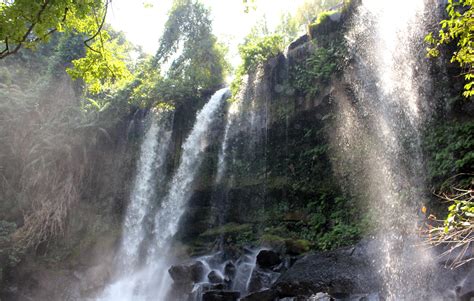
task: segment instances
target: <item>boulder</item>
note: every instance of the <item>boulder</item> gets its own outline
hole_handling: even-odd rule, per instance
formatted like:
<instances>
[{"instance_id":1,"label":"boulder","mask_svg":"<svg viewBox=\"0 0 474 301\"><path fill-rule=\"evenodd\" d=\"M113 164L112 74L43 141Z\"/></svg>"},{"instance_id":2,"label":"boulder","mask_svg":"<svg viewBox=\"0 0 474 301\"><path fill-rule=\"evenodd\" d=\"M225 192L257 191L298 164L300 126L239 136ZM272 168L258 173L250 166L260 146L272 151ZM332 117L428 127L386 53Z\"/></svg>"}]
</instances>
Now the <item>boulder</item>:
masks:
<instances>
[{"instance_id":1,"label":"boulder","mask_svg":"<svg viewBox=\"0 0 474 301\"><path fill-rule=\"evenodd\" d=\"M205 271L205 267L203 263L199 261L197 261L189 265L177 265L171 266L168 271L170 275L174 282L179 284L199 282L203 278Z\"/></svg>"},{"instance_id":2,"label":"boulder","mask_svg":"<svg viewBox=\"0 0 474 301\"><path fill-rule=\"evenodd\" d=\"M210 283L214 283L215 284L219 283L223 283L224 281L223 277L217 272L213 270L207 276L208 279Z\"/></svg>"},{"instance_id":3,"label":"boulder","mask_svg":"<svg viewBox=\"0 0 474 301\"><path fill-rule=\"evenodd\" d=\"M264 270L257 268L255 268L252 272L248 285L248 292L257 292L267 288L271 287L273 283L277 280L281 273L277 273L272 271Z\"/></svg>"},{"instance_id":4,"label":"boulder","mask_svg":"<svg viewBox=\"0 0 474 301\"><path fill-rule=\"evenodd\" d=\"M275 266L280 264L282 261L278 253L275 252L271 250L263 250L258 253L258 254L256 258L256 261L259 266L263 268L271 268Z\"/></svg>"},{"instance_id":5,"label":"boulder","mask_svg":"<svg viewBox=\"0 0 474 301\"><path fill-rule=\"evenodd\" d=\"M227 262L224 268L224 274L225 278L231 281L235 278L237 270L235 265L231 262Z\"/></svg>"},{"instance_id":6,"label":"boulder","mask_svg":"<svg viewBox=\"0 0 474 301\"><path fill-rule=\"evenodd\" d=\"M208 291L204 293L202 297L202 301L237 301L240 297L240 292L233 291L229 291L211 290L213 291Z\"/></svg>"},{"instance_id":7,"label":"boulder","mask_svg":"<svg viewBox=\"0 0 474 301\"><path fill-rule=\"evenodd\" d=\"M288 47L288 50L292 50L302 45L303 45L309 41L309 37L306 33L305 35L299 37L290 43Z\"/></svg>"},{"instance_id":8,"label":"boulder","mask_svg":"<svg viewBox=\"0 0 474 301\"><path fill-rule=\"evenodd\" d=\"M376 247L366 244L362 244L355 247L345 248L333 251L307 255L296 261L294 265L287 270L275 283L272 288L278 291L280 298L287 297L308 296L323 292L333 295L346 295L361 293L375 292L380 291L381 286L380 281L375 269L372 264L373 253Z\"/></svg>"}]
</instances>

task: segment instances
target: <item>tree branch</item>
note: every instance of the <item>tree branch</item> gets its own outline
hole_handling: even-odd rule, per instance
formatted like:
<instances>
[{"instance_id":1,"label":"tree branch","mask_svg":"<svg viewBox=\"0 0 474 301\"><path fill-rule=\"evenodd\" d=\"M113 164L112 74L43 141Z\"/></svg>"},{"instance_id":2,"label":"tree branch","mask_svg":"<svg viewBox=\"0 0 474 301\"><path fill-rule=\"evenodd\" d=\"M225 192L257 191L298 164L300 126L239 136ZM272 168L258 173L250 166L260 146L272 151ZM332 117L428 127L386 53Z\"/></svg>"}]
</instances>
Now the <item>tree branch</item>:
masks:
<instances>
[{"instance_id":1,"label":"tree branch","mask_svg":"<svg viewBox=\"0 0 474 301\"><path fill-rule=\"evenodd\" d=\"M84 41L84 45L91 50L96 52L99 53L101 53L98 51L93 49L88 43L97 37L101 31L105 23L107 13L108 9L109 0L107 0L105 4L105 9L103 17L98 29L95 34L86 40Z\"/></svg>"},{"instance_id":2,"label":"tree branch","mask_svg":"<svg viewBox=\"0 0 474 301\"><path fill-rule=\"evenodd\" d=\"M46 9L50 1L46 0L41 7L36 17L36 19L30 26L26 32L18 43L13 50L10 51L8 46L8 42L6 40L7 44L5 50L3 50L0 54L0 59L2 59L9 55L16 54L14 53L18 52L22 45L27 39L28 37L31 33L36 25L40 20L43 13Z\"/></svg>"}]
</instances>

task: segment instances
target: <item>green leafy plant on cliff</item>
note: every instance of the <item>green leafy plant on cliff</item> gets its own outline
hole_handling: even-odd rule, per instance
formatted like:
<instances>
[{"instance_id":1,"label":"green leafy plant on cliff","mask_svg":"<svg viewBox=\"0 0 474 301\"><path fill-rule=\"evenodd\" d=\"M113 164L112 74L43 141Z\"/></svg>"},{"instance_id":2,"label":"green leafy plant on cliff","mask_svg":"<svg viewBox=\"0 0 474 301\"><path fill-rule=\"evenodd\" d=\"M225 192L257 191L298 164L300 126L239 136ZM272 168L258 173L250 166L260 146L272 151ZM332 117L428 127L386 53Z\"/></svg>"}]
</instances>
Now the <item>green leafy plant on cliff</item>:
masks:
<instances>
[{"instance_id":1,"label":"green leafy plant on cliff","mask_svg":"<svg viewBox=\"0 0 474 301\"><path fill-rule=\"evenodd\" d=\"M324 87L329 81L331 77L336 71L338 66L338 62L342 60L342 47L337 41L326 47L319 47L316 45L316 41L313 41L315 48L313 52L307 59L295 63L290 69L290 83L299 93L313 97L318 95Z\"/></svg>"},{"instance_id":2,"label":"green leafy plant on cliff","mask_svg":"<svg viewBox=\"0 0 474 301\"><path fill-rule=\"evenodd\" d=\"M434 57L440 55L440 46L447 44L456 43L456 50L452 53L451 62L456 62L463 70L463 74L466 82L463 94L466 97L474 96L474 0L448 0L448 4L446 10L448 14L448 18L440 22L441 28L437 34L429 33L424 39L433 46L428 49L428 55Z\"/></svg>"},{"instance_id":3,"label":"green leafy plant on cliff","mask_svg":"<svg viewBox=\"0 0 474 301\"><path fill-rule=\"evenodd\" d=\"M458 174L471 172L474 168L474 138L472 134L474 131L474 122L470 121L468 122L457 122L445 123L430 127L425 136L424 141L424 147L428 155L428 174L434 185L440 185L448 178Z\"/></svg>"},{"instance_id":4,"label":"green leafy plant on cliff","mask_svg":"<svg viewBox=\"0 0 474 301\"><path fill-rule=\"evenodd\" d=\"M283 51L284 45L282 35L275 34L275 35L260 37L248 37L246 42L239 46L239 51L242 61L241 65L237 69L236 75L231 85L231 91L234 98L239 91L243 82L243 76L254 70L259 65L267 61L268 59L276 56Z\"/></svg>"},{"instance_id":5,"label":"green leafy plant on cliff","mask_svg":"<svg viewBox=\"0 0 474 301\"><path fill-rule=\"evenodd\" d=\"M355 218L356 214L356 210L346 198L338 196L333 198L329 195L323 193L319 198L309 203L307 207L309 219L302 231L303 237L313 243L317 249L328 250L351 244L357 242L363 232L363 227L362 222Z\"/></svg>"},{"instance_id":6,"label":"green leafy plant on cliff","mask_svg":"<svg viewBox=\"0 0 474 301\"><path fill-rule=\"evenodd\" d=\"M474 241L473 231L474 227L474 192L472 188L474 177L472 173L474 166L474 138L472 134L474 130L474 122L470 121L466 122L458 121L430 127L425 138L424 144L428 159L428 175L435 191L439 191L437 194L441 203L431 203L428 230L428 239L431 244L437 245L444 244L449 246L448 251L444 255L455 254L454 259L450 263L454 268L474 259L466 252L471 248ZM442 216L442 221L437 221L433 213ZM450 205L447 209L445 204Z\"/></svg>"}]
</instances>

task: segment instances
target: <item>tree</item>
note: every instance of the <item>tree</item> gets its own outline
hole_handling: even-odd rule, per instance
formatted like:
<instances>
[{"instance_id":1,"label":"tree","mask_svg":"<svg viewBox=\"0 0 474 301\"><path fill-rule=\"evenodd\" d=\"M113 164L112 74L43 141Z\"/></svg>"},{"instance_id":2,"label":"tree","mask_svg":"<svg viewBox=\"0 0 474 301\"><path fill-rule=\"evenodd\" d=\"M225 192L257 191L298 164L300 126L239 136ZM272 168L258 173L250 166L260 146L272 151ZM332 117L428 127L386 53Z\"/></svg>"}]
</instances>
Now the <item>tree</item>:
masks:
<instances>
[{"instance_id":1,"label":"tree","mask_svg":"<svg viewBox=\"0 0 474 301\"><path fill-rule=\"evenodd\" d=\"M303 26L314 22L320 13L324 12L332 7L334 7L342 2L341 0L306 0L298 9L294 17L296 22L299 26Z\"/></svg>"},{"instance_id":2,"label":"tree","mask_svg":"<svg viewBox=\"0 0 474 301\"><path fill-rule=\"evenodd\" d=\"M456 43L457 49L452 53L451 62L457 62L463 70L463 74L466 82L463 94L466 97L474 96L474 6L474 0L449 0L446 9L448 14L448 18L440 22L441 28L437 34L429 33L424 39L432 45L428 50L428 55L434 57L439 56L440 52L439 48L442 45Z\"/></svg>"},{"instance_id":3,"label":"tree","mask_svg":"<svg viewBox=\"0 0 474 301\"><path fill-rule=\"evenodd\" d=\"M18 52L22 48L36 49L39 45L48 41L54 32L61 32L74 33L84 37L84 45L87 49L85 57L74 62L74 67L70 73L75 78L83 78L90 88L90 92L97 93L101 90L97 82L107 85L130 76L121 58L122 56L120 51L117 59L117 44L103 28L107 11L109 0L83 0L79 1L59 0L42 0L38 1L24 0L16 0L14 1L1 1L0 6L0 60Z\"/></svg>"},{"instance_id":4,"label":"tree","mask_svg":"<svg viewBox=\"0 0 474 301\"><path fill-rule=\"evenodd\" d=\"M166 23L164 32L160 40L160 46L155 56L153 65L155 69L160 65L169 66L165 72L160 91L162 99L174 102L179 102L205 92L216 90L223 84L224 76L228 66L224 58L225 48L219 44L211 29L212 25L209 11L199 1L185 0L175 0Z\"/></svg>"}]
</instances>

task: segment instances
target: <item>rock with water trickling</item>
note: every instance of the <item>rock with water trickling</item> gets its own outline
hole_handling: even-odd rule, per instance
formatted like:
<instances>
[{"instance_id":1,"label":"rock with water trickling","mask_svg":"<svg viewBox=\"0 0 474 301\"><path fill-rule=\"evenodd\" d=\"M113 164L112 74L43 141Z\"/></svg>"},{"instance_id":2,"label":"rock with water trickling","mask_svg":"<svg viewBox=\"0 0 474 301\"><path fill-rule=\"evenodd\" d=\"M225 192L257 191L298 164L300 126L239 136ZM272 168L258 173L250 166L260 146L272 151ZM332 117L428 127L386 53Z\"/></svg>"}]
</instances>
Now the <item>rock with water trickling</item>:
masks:
<instances>
[{"instance_id":1,"label":"rock with water trickling","mask_svg":"<svg viewBox=\"0 0 474 301\"><path fill-rule=\"evenodd\" d=\"M214 271L209 272L208 276L207 274L207 279L208 279L210 283L214 283L215 284L219 283L223 283L224 281L223 277L217 272L213 270Z\"/></svg>"},{"instance_id":2,"label":"rock with water trickling","mask_svg":"<svg viewBox=\"0 0 474 301\"><path fill-rule=\"evenodd\" d=\"M237 301L240 297L240 292L232 291L211 290L204 293L202 297L202 301Z\"/></svg>"},{"instance_id":3,"label":"rock with water trickling","mask_svg":"<svg viewBox=\"0 0 474 301\"><path fill-rule=\"evenodd\" d=\"M248 291L251 292L256 292L261 290L267 288L271 287L272 285L277 279L280 275L280 273L274 272L273 271L256 267L253 271L250 278L248 285Z\"/></svg>"}]
</instances>

